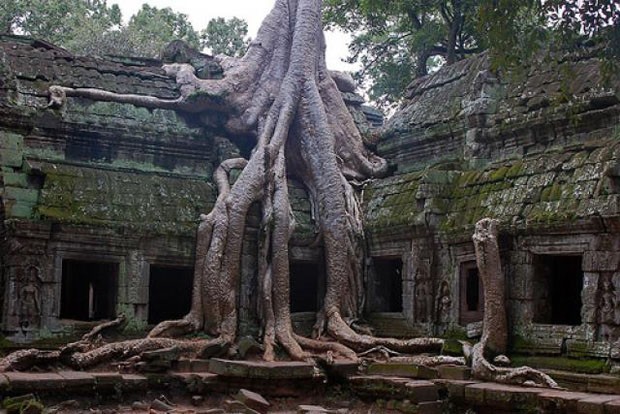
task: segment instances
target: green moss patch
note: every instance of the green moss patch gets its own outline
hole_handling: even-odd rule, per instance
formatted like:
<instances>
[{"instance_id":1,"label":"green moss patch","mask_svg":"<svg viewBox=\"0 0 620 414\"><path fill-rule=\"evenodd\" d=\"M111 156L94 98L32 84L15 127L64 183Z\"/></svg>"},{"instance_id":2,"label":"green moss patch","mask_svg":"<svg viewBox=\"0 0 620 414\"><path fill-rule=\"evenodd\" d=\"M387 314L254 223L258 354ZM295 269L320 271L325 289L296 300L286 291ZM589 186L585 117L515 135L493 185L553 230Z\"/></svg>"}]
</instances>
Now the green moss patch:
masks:
<instances>
[{"instance_id":1,"label":"green moss patch","mask_svg":"<svg viewBox=\"0 0 620 414\"><path fill-rule=\"evenodd\" d=\"M605 360L595 359L578 359L563 357L529 356L521 355L511 355L512 365L516 367L521 366L528 366L539 369L552 369L587 374L599 374L609 372L609 366Z\"/></svg>"}]
</instances>

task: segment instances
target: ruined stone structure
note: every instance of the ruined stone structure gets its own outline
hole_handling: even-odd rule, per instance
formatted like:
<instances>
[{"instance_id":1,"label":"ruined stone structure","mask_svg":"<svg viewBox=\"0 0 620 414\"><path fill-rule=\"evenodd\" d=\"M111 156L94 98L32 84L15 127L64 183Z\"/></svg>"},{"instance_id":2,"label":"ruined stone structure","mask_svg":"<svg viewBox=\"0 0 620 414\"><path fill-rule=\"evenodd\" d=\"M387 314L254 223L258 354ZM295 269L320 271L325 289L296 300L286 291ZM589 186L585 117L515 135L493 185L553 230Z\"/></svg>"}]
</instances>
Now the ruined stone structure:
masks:
<instances>
[{"instance_id":1,"label":"ruined stone structure","mask_svg":"<svg viewBox=\"0 0 620 414\"><path fill-rule=\"evenodd\" d=\"M503 77L492 72L485 54L453 65L410 86L404 106L389 122L376 148L394 166L392 176L362 184L367 242L366 281L366 312L376 333L390 336L479 334L484 308L471 235L475 222L486 216L500 220L500 247L506 278L511 349L521 352L620 359L620 270L620 79L604 81L597 60L584 56ZM249 152L242 139L224 137L216 116L180 114L171 110L139 108L131 105L71 98L60 109L49 105L48 87L53 84L173 98L179 95L175 82L160 69L161 62L147 60L78 58L44 42L14 37L0 38L0 207L0 240L3 290L2 331L14 341L32 341L44 335L70 332L124 311L137 329L189 311L195 230L199 214L211 211L217 193L211 175L220 161ZM297 228L292 242L291 303L298 329L309 330L326 286L320 248L316 244L311 207L304 189L292 180L290 185ZM259 218L256 214L249 220L245 238L240 303L240 335L256 333L256 259L253 254ZM360 125L382 119L348 89L343 94ZM218 77L219 67L202 56L202 77Z\"/></svg>"},{"instance_id":2,"label":"ruined stone structure","mask_svg":"<svg viewBox=\"0 0 620 414\"><path fill-rule=\"evenodd\" d=\"M406 325L412 333L451 333L465 329L471 334L480 333L483 299L471 238L475 222L487 216L500 221L500 246L506 283L512 351L581 357L618 358L618 288L620 281L620 180L620 80L601 73L598 60L588 56L573 57L557 63L541 62L540 66L502 77L491 72L488 58L484 55L458 63L410 85L404 107L389 121L379 146L379 153L396 165L394 176L368 184L364 191L370 256L375 260L402 262L402 321L398 324L382 324L392 335ZM431 292L434 305L430 319L418 316L417 289ZM373 284L386 286L379 276Z\"/></svg>"}]
</instances>

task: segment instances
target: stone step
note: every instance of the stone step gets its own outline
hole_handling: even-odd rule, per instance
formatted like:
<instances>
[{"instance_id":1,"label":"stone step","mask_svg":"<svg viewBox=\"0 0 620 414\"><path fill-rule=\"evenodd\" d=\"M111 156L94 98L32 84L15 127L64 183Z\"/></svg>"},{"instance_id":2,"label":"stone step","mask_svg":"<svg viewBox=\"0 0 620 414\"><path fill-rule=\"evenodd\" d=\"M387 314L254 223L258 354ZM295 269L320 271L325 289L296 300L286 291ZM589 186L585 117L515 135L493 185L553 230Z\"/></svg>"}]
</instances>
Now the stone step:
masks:
<instances>
[{"instance_id":1,"label":"stone step","mask_svg":"<svg viewBox=\"0 0 620 414\"><path fill-rule=\"evenodd\" d=\"M197 359L181 358L173 364L173 370L176 372L209 372L209 359Z\"/></svg>"},{"instance_id":2,"label":"stone step","mask_svg":"<svg viewBox=\"0 0 620 414\"><path fill-rule=\"evenodd\" d=\"M209 363L209 372L225 377L260 379L311 379L325 376L313 364L302 362L291 362L287 361L283 362L247 361L212 358Z\"/></svg>"},{"instance_id":3,"label":"stone step","mask_svg":"<svg viewBox=\"0 0 620 414\"><path fill-rule=\"evenodd\" d=\"M620 377L613 375L598 374L594 375L555 370L542 370L556 380L560 386L576 391L585 392L609 394L620 394Z\"/></svg>"},{"instance_id":4,"label":"stone step","mask_svg":"<svg viewBox=\"0 0 620 414\"><path fill-rule=\"evenodd\" d=\"M349 382L353 391L357 394L363 397L390 399L406 399L416 404L423 402L430 402L439 400L439 387L432 382L424 380L413 380L409 378L371 375L350 376Z\"/></svg>"},{"instance_id":5,"label":"stone step","mask_svg":"<svg viewBox=\"0 0 620 414\"><path fill-rule=\"evenodd\" d=\"M76 371L59 371L55 372L34 373L26 372L7 372L0 374L0 392L14 395L22 393L35 392L39 393L72 392L79 393L90 392L133 391L146 390L148 386L148 379L142 375L123 374L108 372L101 372L95 373Z\"/></svg>"},{"instance_id":6,"label":"stone step","mask_svg":"<svg viewBox=\"0 0 620 414\"><path fill-rule=\"evenodd\" d=\"M495 409L501 412L529 412L536 411L554 413L620 414L620 394L611 395L528 387L471 381L438 379L432 382L440 388L440 394L445 395L454 404L472 407L483 407L487 409Z\"/></svg>"},{"instance_id":7,"label":"stone step","mask_svg":"<svg viewBox=\"0 0 620 414\"><path fill-rule=\"evenodd\" d=\"M366 373L368 375L390 376L394 376L407 378L428 379L433 379L438 378L438 372L436 369L427 367L422 365L417 365L409 363L395 362L387 362L383 363L373 363L368 366Z\"/></svg>"}]
</instances>

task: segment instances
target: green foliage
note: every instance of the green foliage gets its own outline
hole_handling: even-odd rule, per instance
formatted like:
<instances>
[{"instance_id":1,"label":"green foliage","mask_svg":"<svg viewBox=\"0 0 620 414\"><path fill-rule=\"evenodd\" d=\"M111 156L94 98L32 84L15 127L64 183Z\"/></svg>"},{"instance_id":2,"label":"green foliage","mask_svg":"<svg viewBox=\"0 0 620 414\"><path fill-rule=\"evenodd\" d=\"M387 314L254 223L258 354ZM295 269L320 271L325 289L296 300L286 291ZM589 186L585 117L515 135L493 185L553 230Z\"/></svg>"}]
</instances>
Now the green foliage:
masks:
<instances>
[{"instance_id":1,"label":"green foliage","mask_svg":"<svg viewBox=\"0 0 620 414\"><path fill-rule=\"evenodd\" d=\"M0 6L0 32L32 35L77 52L81 51L86 45L98 42L102 34L119 26L121 22L121 12L117 5L108 6L105 0L6 0Z\"/></svg>"},{"instance_id":2,"label":"green foliage","mask_svg":"<svg viewBox=\"0 0 620 414\"><path fill-rule=\"evenodd\" d=\"M201 31L200 36L203 46L209 49L213 55L221 54L234 57L239 57L243 55L249 46L250 40L248 37L248 26L246 21L235 17L228 19L220 17L210 20L206 28Z\"/></svg>"},{"instance_id":3,"label":"green foliage","mask_svg":"<svg viewBox=\"0 0 620 414\"><path fill-rule=\"evenodd\" d=\"M169 8L160 9L145 4L129 21L126 25L122 25L121 12L117 5L108 6L106 0L1 0L0 5L0 33L25 34L51 42L79 55L118 55L157 58L165 45L174 40L183 40L193 48L210 47L214 52L238 56L244 53L249 43L247 23L243 20L236 18L227 20L222 18L212 19L206 29L200 34L195 30L185 14L176 12Z\"/></svg>"},{"instance_id":4,"label":"green foliage","mask_svg":"<svg viewBox=\"0 0 620 414\"><path fill-rule=\"evenodd\" d=\"M337 27L353 35L353 39L349 47L350 53L349 62L359 61L362 65L362 70L356 75L359 81L370 83L369 96L376 102L386 107L398 101L405 87L416 77L425 75L443 62L452 62L478 50L473 21L479 2L472 0L436 0L430 1L408 0L327 0L325 4L325 20L328 27Z\"/></svg>"},{"instance_id":5,"label":"green foliage","mask_svg":"<svg viewBox=\"0 0 620 414\"><path fill-rule=\"evenodd\" d=\"M130 20L127 26L120 31L120 38L126 41L126 43L118 43L115 48L117 54L153 57L158 57L163 47L171 41L179 39L184 41L194 48L199 48L200 44L198 34L189 21L187 15L175 12L170 8L158 9L147 4L143 4L141 9ZM124 44L127 50L122 50Z\"/></svg>"},{"instance_id":6,"label":"green foliage","mask_svg":"<svg viewBox=\"0 0 620 414\"><path fill-rule=\"evenodd\" d=\"M529 366L540 369L553 369L588 374L601 374L609 371L609 364L603 359L579 359L556 356L549 357L543 356L511 355L512 366L518 367L521 366Z\"/></svg>"},{"instance_id":7,"label":"green foliage","mask_svg":"<svg viewBox=\"0 0 620 414\"><path fill-rule=\"evenodd\" d=\"M370 98L382 106L390 106L398 103L406 86L415 78L426 74L441 64L451 64L476 52L489 50L494 69L514 68L528 62L534 56L546 56L556 60L566 52L573 52L596 45L611 74L615 71L620 53L620 5L617 0L431 0L325 0L325 20L328 27L337 27L351 34L353 39L349 46L350 54L348 61L361 63L362 69L356 74L357 79L368 84Z\"/></svg>"}]
</instances>

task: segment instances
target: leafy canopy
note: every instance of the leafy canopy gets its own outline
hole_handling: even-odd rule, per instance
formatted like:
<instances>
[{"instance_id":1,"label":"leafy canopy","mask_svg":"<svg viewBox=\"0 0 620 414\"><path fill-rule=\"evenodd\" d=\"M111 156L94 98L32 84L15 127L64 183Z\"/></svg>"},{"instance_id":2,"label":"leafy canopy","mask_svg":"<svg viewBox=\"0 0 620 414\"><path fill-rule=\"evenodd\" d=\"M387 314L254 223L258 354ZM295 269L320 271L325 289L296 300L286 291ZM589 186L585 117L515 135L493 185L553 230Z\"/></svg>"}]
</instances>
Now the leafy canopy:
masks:
<instances>
[{"instance_id":1,"label":"leafy canopy","mask_svg":"<svg viewBox=\"0 0 620 414\"><path fill-rule=\"evenodd\" d=\"M203 45L209 48L212 54L216 55L219 54L236 57L242 56L248 48L250 41L248 37L248 26L246 21L235 17L228 19L220 17L209 20L206 28L201 31L200 35Z\"/></svg>"},{"instance_id":2,"label":"leafy canopy","mask_svg":"<svg viewBox=\"0 0 620 414\"><path fill-rule=\"evenodd\" d=\"M144 3L138 12L132 16L127 24L123 24L120 8L116 5L108 5L106 0L0 0L0 33L25 34L45 40L63 47L76 54L89 55L117 55L151 57L157 57L164 46L173 40L183 40L193 47L199 49L206 47L217 53L236 55L242 54L247 47L247 22L237 18L227 20L220 18L212 19L202 34L196 31L185 14L176 12L169 8L160 9Z\"/></svg>"},{"instance_id":3,"label":"leafy canopy","mask_svg":"<svg viewBox=\"0 0 620 414\"><path fill-rule=\"evenodd\" d=\"M416 77L423 76L440 65L453 63L473 53L489 50L494 66L498 68L521 64L543 49L551 54L595 44L599 45L602 56L614 59L620 58L620 3L616 0L365 0L326 0L324 21L328 27L337 27L351 34L349 62L359 62L362 68L356 75L358 80L369 85L369 97L384 107L398 103L407 85Z\"/></svg>"}]
</instances>

